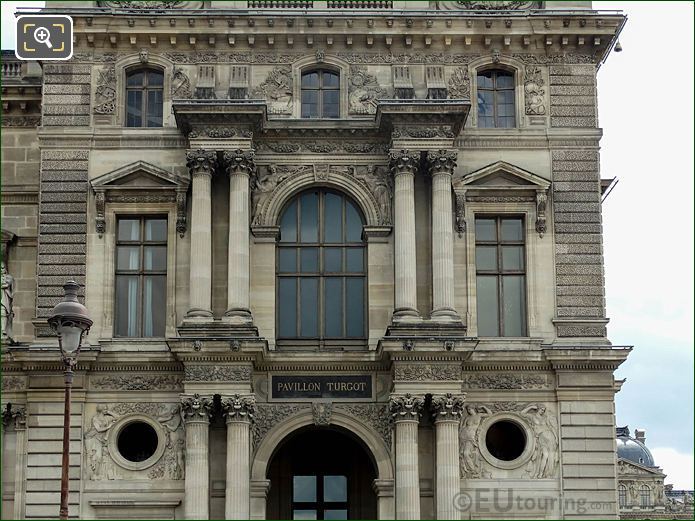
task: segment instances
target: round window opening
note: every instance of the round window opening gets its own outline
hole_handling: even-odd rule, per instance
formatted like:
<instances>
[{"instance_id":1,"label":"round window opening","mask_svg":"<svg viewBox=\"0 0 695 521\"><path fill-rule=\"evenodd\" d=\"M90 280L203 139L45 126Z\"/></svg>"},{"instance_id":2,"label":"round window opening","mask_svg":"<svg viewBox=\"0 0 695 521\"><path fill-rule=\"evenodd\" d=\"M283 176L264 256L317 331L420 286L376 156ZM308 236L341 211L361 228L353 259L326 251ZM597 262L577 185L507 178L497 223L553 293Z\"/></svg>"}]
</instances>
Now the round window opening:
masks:
<instances>
[{"instance_id":1,"label":"round window opening","mask_svg":"<svg viewBox=\"0 0 695 521\"><path fill-rule=\"evenodd\" d=\"M492 456L502 461L512 461L520 457L524 451L526 446L526 436L522 428L514 422L506 420L502 420L493 424L488 428L485 441L487 449Z\"/></svg>"},{"instance_id":2,"label":"round window opening","mask_svg":"<svg viewBox=\"0 0 695 521\"><path fill-rule=\"evenodd\" d=\"M158 446L158 437L157 433L153 427L147 423L143 422L134 422L125 426L118 435L117 444L118 450L125 459L131 462L137 463L145 461L154 455Z\"/></svg>"}]
</instances>

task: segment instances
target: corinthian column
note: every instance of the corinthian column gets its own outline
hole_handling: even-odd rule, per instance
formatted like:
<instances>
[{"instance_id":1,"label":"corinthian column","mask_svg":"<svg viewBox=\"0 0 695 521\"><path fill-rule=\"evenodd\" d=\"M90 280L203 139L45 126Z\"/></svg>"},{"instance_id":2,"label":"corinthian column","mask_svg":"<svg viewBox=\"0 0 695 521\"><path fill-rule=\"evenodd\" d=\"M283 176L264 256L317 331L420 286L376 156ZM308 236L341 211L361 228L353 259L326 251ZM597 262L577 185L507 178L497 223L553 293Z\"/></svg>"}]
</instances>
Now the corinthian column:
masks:
<instances>
[{"instance_id":1,"label":"corinthian column","mask_svg":"<svg viewBox=\"0 0 695 521\"><path fill-rule=\"evenodd\" d=\"M432 181L432 262L433 284L433 304L432 319L442 321L461 321L454 308L453 231L452 198L452 175L456 164L457 152L452 150L429 151L427 161Z\"/></svg>"},{"instance_id":2,"label":"corinthian column","mask_svg":"<svg viewBox=\"0 0 695 521\"><path fill-rule=\"evenodd\" d=\"M225 168L229 176L230 185L229 192L229 222L227 310L225 316L229 322L233 324L246 325L251 323L252 319L249 307L249 284L250 278L249 241L249 189L250 177L255 171L253 150L225 151L223 155Z\"/></svg>"},{"instance_id":3,"label":"corinthian column","mask_svg":"<svg viewBox=\"0 0 695 521\"><path fill-rule=\"evenodd\" d=\"M187 151L187 164L192 177L191 251L190 260L189 309L187 313L187 317L212 317L211 293L212 271L212 239L211 216L211 179L216 167L216 152L209 150Z\"/></svg>"},{"instance_id":4,"label":"corinthian column","mask_svg":"<svg viewBox=\"0 0 695 521\"><path fill-rule=\"evenodd\" d=\"M456 508L455 500L460 491L459 446L459 424L464 405L464 395L455 395L448 393L444 395L436 395L432 397L431 410L435 423L435 430L436 474L435 479L436 501L436 519L461 519L461 511Z\"/></svg>"},{"instance_id":5,"label":"corinthian column","mask_svg":"<svg viewBox=\"0 0 695 521\"><path fill-rule=\"evenodd\" d=\"M250 427L255 411L255 398L251 396L241 396L237 394L231 397L222 397L222 404L227 426L227 450L226 473L225 506L225 519L250 519Z\"/></svg>"},{"instance_id":6,"label":"corinthian column","mask_svg":"<svg viewBox=\"0 0 695 521\"><path fill-rule=\"evenodd\" d=\"M390 169L394 177L394 229L395 251L395 307L393 317L394 322L409 319L413 320L419 317L417 307L415 221L414 178L419 162L420 156L419 152L402 151L392 151L390 155L391 163Z\"/></svg>"},{"instance_id":7,"label":"corinthian column","mask_svg":"<svg viewBox=\"0 0 695 521\"><path fill-rule=\"evenodd\" d=\"M196 395L181 397L181 408L185 424L186 441L185 458L185 486L184 513L185 519L209 519L209 429L210 411L212 404L212 397Z\"/></svg>"},{"instance_id":8,"label":"corinthian column","mask_svg":"<svg viewBox=\"0 0 695 521\"><path fill-rule=\"evenodd\" d=\"M396 509L396 519L421 519L420 502L418 451L418 432L419 420L424 403L423 396L392 395L390 399L390 410L395 427L395 453L396 495L395 499Z\"/></svg>"}]
</instances>

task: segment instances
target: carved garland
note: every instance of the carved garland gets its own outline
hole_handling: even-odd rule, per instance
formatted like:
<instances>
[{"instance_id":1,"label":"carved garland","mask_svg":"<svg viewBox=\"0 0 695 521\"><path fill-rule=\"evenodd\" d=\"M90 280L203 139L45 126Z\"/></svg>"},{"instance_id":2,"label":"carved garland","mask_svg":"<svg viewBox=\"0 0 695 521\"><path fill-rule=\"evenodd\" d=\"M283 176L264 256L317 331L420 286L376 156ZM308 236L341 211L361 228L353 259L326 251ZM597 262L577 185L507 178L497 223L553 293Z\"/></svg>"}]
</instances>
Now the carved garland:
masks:
<instances>
[{"instance_id":1,"label":"carved garland","mask_svg":"<svg viewBox=\"0 0 695 521\"><path fill-rule=\"evenodd\" d=\"M204 365L202 366L186 366L184 370L184 380L192 382L220 382L249 381L251 377L251 368L246 366L212 366Z\"/></svg>"}]
</instances>

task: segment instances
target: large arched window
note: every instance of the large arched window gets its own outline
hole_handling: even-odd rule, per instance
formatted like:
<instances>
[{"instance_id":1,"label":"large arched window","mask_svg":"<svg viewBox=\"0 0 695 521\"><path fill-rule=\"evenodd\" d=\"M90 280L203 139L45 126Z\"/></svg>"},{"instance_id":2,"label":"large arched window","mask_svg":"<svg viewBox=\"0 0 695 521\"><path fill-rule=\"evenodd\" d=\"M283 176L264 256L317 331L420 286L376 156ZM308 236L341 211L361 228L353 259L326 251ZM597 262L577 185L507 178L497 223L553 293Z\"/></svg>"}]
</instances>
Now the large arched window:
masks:
<instances>
[{"instance_id":1,"label":"large arched window","mask_svg":"<svg viewBox=\"0 0 695 521\"><path fill-rule=\"evenodd\" d=\"M318 69L302 73L301 84L301 118L340 118L340 78L338 73L332 70Z\"/></svg>"},{"instance_id":2,"label":"large arched window","mask_svg":"<svg viewBox=\"0 0 695 521\"><path fill-rule=\"evenodd\" d=\"M323 189L315 189L301 193L285 209L281 218L279 243L277 253L277 336L279 341L292 339L309 345L330 346L332 340L339 340L342 347L352 344L363 344L366 327L365 284L366 280L365 259L365 245L362 239L363 218L355 203L343 194Z\"/></svg>"},{"instance_id":3,"label":"large arched window","mask_svg":"<svg viewBox=\"0 0 695 521\"><path fill-rule=\"evenodd\" d=\"M126 73L126 100L127 104L126 121L126 127L161 127L163 119L163 74L160 70L150 69L136 69Z\"/></svg>"},{"instance_id":4,"label":"large arched window","mask_svg":"<svg viewBox=\"0 0 695 521\"><path fill-rule=\"evenodd\" d=\"M640 488L640 506L643 508L647 508L651 506L651 488L647 485L642 485Z\"/></svg>"},{"instance_id":5,"label":"large arched window","mask_svg":"<svg viewBox=\"0 0 695 521\"><path fill-rule=\"evenodd\" d=\"M495 69L478 71L477 78L478 122L478 128L512 128L516 127L515 108L515 81L513 73L505 70Z\"/></svg>"},{"instance_id":6,"label":"large arched window","mask_svg":"<svg viewBox=\"0 0 695 521\"><path fill-rule=\"evenodd\" d=\"M618 488L619 505L622 509L623 508L627 507L627 487L621 483Z\"/></svg>"}]
</instances>

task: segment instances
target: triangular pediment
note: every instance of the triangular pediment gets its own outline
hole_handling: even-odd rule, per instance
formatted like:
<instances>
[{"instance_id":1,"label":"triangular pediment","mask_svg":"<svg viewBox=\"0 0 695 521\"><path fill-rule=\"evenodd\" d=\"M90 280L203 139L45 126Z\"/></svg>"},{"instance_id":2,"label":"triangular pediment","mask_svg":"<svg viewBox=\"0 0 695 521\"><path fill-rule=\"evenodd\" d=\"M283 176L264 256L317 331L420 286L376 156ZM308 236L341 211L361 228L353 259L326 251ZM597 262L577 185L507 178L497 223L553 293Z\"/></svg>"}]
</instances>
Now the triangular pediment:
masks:
<instances>
[{"instance_id":1,"label":"triangular pediment","mask_svg":"<svg viewBox=\"0 0 695 521\"><path fill-rule=\"evenodd\" d=\"M112 189L132 189L136 188L149 189L166 189L179 190L187 188L189 183L188 178L168 171L151 164L145 161L137 161L110 172L102 175L92 180L91 185L95 191L104 191Z\"/></svg>"},{"instance_id":2,"label":"triangular pediment","mask_svg":"<svg viewBox=\"0 0 695 521\"><path fill-rule=\"evenodd\" d=\"M502 190L506 189L515 190L547 190L550 185L549 181L539 176L512 164L502 161L498 161L475 171L469 173L456 180L453 184L455 189L489 189Z\"/></svg>"},{"instance_id":3,"label":"triangular pediment","mask_svg":"<svg viewBox=\"0 0 695 521\"><path fill-rule=\"evenodd\" d=\"M651 475L656 477L665 476L659 467L649 467L635 463L629 460L618 458L618 472L619 476L626 475Z\"/></svg>"}]
</instances>

